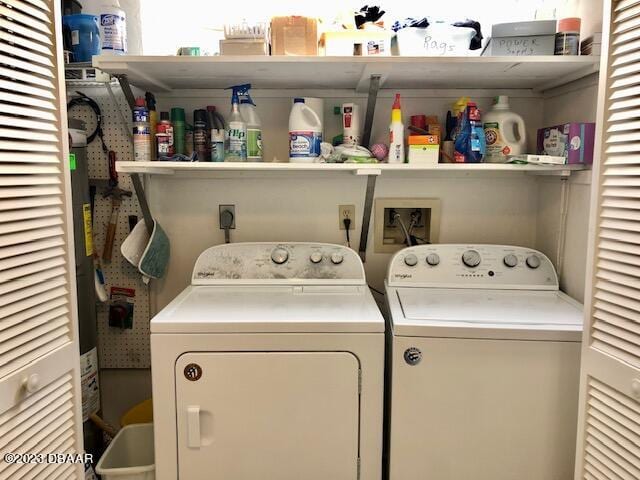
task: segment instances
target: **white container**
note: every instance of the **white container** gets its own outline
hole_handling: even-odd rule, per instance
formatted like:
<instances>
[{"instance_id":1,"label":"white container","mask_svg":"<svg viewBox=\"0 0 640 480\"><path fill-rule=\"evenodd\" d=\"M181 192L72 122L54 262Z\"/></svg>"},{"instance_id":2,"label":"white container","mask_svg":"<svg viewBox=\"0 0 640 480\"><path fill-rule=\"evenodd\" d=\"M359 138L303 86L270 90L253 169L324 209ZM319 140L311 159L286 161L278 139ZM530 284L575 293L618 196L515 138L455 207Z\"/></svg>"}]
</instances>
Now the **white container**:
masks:
<instances>
[{"instance_id":1,"label":"white container","mask_svg":"<svg viewBox=\"0 0 640 480\"><path fill-rule=\"evenodd\" d=\"M393 32L381 29L359 29L357 30L350 30L330 31L323 33L322 42L324 46L324 55L329 56L391 56L391 41L393 37Z\"/></svg>"},{"instance_id":2,"label":"white container","mask_svg":"<svg viewBox=\"0 0 640 480\"><path fill-rule=\"evenodd\" d=\"M101 43L101 54L106 55L123 55L127 53L127 41L126 14L120 7L119 0L111 0L100 5L93 14L97 15L99 19L99 31Z\"/></svg>"},{"instance_id":3,"label":"white container","mask_svg":"<svg viewBox=\"0 0 640 480\"><path fill-rule=\"evenodd\" d=\"M484 114L483 125L487 149L484 161L490 163L505 163L510 155L519 155L523 153L526 147L526 129L524 121L521 116L509 110L509 105L508 96L499 96L494 98L494 105L492 110Z\"/></svg>"},{"instance_id":4,"label":"white container","mask_svg":"<svg viewBox=\"0 0 640 480\"><path fill-rule=\"evenodd\" d=\"M400 104L400 94L396 94L395 100L392 109L391 122L389 128L389 144L388 163L405 163L404 130L404 125L402 121L402 114Z\"/></svg>"},{"instance_id":5,"label":"white container","mask_svg":"<svg viewBox=\"0 0 640 480\"><path fill-rule=\"evenodd\" d=\"M96 473L102 476L102 480L155 480L154 442L153 437L153 424L136 424L123 427L118 433L100 459L96 467Z\"/></svg>"},{"instance_id":6,"label":"white container","mask_svg":"<svg viewBox=\"0 0 640 480\"><path fill-rule=\"evenodd\" d=\"M351 146L359 145L361 141L361 137L360 133L361 129L359 106L353 103L346 103L341 106L342 115L343 137L343 144Z\"/></svg>"},{"instance_id":7,"label":"white container","mask_svg":"<svg viewBox=\"0 0 640 480\"><path fill-rule=\"evenodd\" d=\"M434 23L425 28L408 27L400 30L396 33L396 54L403 56L464 56L471 55L472 51L469 49L471 40L476 34L475 29L464 27L457 27L443 23Z\"/></svg>"},{"instance_id":8,"label":"white container","mask_svg":"<svg viewBox=\"0 0 640 480\"><path fill-rule=\"evenodd\" d=\"M292 107L289 120L289 138L290 146L289 161L296 163L310 163L318 161L320 154L320 145L322 141L322 123L319 117L313 109L306 105L303 98L296 98Z\"/></svg>"}]
</instances>

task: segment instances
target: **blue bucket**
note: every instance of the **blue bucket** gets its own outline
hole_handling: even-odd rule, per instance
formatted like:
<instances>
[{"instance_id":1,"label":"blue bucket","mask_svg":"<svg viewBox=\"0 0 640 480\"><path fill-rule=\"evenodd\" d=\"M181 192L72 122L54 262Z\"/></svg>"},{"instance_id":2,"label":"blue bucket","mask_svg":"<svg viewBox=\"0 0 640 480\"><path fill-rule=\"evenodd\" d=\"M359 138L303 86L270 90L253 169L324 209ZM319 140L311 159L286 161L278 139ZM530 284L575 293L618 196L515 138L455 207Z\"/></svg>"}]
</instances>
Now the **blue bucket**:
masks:
<instances>
[{"instance_id":1,"label":"blue bucket","mask_svg":"<svg viewBox=\"0 0 640 480\"><path fill-rule=\"evenodd\" d=\"M100 41L98 21L98 17L94 15L83 14L63 15L63 29L66 48L72 52L72 62L87 62L91 61L93 55L100 55Z\"/></svg>"}]
</instances>

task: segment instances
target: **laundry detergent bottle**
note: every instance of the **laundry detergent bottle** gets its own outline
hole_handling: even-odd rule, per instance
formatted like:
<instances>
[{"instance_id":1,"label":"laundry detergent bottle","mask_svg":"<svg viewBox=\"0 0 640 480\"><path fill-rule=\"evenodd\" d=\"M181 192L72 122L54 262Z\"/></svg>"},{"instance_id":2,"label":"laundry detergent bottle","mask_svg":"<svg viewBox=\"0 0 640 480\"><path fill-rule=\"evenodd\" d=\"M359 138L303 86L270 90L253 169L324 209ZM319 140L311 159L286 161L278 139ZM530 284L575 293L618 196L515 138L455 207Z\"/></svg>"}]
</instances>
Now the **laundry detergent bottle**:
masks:
<instances>
[{"instance_id":1,"label":"laundry detergent bottle","mask_svg":"<svg viewBox=\"0 0 640 480\"><path fill-rule=\"evenodd\" d=\"M289 140L290 144L289 161L298 163L302 162L307 163L318 161L320 154L320 145L322 141L322 122L316 112L306 104L304 98L295 98L293 106L291 110L289 121Z\"/></svg>"},{"instance_id":2,"label":"laundry detergent bottle","mask_svg":"<svg viewBox=\"0 0 640 480\"><path fill-rule=\"evenodd\" d=\"M503 163L507 161L509 155L518 155L523 153L526 147L526 129L525 124L521 116L511 111L510 112L509 100L507 96L498 96L494 98L494 104L492 110L484 115L484 121L483 125L487 151L486 152L485 161L492 163Z\"/></svg>"}]
</instances>

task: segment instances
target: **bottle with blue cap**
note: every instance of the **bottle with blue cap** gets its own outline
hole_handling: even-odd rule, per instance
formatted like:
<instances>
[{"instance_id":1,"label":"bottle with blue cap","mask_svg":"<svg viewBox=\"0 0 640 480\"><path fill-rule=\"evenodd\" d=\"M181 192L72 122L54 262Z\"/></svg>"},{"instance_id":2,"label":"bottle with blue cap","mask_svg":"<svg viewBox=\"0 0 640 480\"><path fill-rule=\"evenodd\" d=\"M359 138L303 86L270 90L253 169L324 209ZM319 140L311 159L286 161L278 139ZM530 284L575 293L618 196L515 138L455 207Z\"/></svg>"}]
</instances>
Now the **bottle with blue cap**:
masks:
<instances>
[{"instance_id":1,"label":"bottle with blue cap","mask_svg":"<svg viewBox=\"0 0 640 480\"><path fill-rule=\"evenodd\" d=\"M242 162L247 161L247 125L242 116L239 108L241 92L246 91L246 85L239 85L231 87L232 91L231 111L226 132L226 136L225 161L230 162Z\"/></svg>"},{"instance_id":2,"label":"bottle with blue cap","mask_svg":"<svg viewBox=\"0 0 640 480\"><path fill-rule=\"evenodd\" d=\"M310 163L318 161L320 154L320 145L322 141L322 122L314 110L305 104L304 98L295 98L289 120L289 141L290 145L289 162L295 162Z\"/></svg>"}]
</instances>

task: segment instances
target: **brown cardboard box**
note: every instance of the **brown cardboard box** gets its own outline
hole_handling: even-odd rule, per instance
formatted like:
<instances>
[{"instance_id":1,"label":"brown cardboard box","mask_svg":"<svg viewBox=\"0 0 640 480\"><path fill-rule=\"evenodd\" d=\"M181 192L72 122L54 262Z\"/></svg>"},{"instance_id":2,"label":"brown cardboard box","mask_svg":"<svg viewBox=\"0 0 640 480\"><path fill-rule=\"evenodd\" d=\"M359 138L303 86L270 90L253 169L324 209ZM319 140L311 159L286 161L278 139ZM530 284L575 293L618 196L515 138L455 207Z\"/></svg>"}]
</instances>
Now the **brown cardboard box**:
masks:
<instances>
[{"instance_id":1,"label":"brown cardboard box","mask_svg":"<svg viewBox=\"0 0 640 480\"><path fill-rule=\"evenodd\" d=\"M288 16L284 17L273 17L271 20L271 55L318 55L318 47L317 19L308 17L296 16Z\"/></svg>"}]
</instances>

